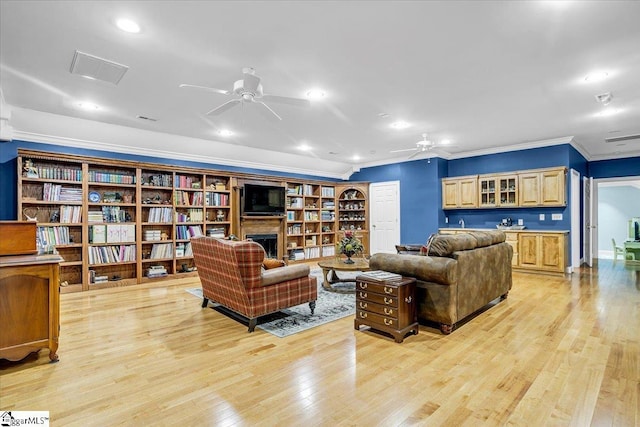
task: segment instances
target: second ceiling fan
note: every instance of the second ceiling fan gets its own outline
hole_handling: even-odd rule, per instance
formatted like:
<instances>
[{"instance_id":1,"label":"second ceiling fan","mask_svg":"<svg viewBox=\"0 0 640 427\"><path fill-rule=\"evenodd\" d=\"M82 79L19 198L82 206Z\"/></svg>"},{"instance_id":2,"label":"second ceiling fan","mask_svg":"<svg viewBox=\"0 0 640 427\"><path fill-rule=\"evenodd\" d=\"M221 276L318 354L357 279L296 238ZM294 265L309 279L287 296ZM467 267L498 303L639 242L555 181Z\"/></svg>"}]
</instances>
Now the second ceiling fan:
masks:
<instances>
[{"instance_id":1,"label":"second ceiling fan","mask_svg":"<svg viewBox=\"0 0 640 427\"><path fill-rule=\"evenodd\" d=\"M447 144L439 144L427 139L427 133L423 133L422 136L423 139L417 142L416 143L416 147L414 148L395 150L390 151L390 153L404 152L411 151L416 151L407 159L411 159L423 153L432 151L442 155L448 156L452 154L438 147L442 145L449 145Z\"/></svg>"},{"instance_id":2,"label":"second ceiling fan","mask_svg":"<svg viewBox=\"0 0 640 427\"><path fill-rule=\"evenodd\" d=\"M302 107L309 107L310 103L308 99L294 98L268 94L264 94L260 77L256 76L253 68L247 67L243 69L243 78L234 82L232 90L227 90L203 86L188 84L180 84L179 87L184 88L190 88L203 89L212 92L221 94L234 96L234 98L208 111L205 115L218 115L232 108L237 105L241 105L247 103L252 103L259 104L265 108L278 120L282 120L281 116L276 113L266 102L270 102L290 105Z\"/></svg>"}]
</instances>

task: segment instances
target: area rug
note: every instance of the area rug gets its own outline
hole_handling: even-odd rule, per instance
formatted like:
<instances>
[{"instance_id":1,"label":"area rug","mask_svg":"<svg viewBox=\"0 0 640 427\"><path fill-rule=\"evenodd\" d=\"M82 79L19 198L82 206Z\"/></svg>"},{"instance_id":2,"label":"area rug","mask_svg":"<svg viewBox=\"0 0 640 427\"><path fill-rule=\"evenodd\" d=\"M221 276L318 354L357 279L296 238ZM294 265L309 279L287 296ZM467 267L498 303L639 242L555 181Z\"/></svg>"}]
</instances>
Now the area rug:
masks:
<instances>
[{"instance_id":1,"label":"area rug","mask_svg":"<svg viewBox=\"0 0 640 427\"><path fill-rule=\"evenodd\" d=\"M311 269L311 274L317 278L318 288L318 297L314 314L311 315L308 303L286 309L276 313L259 318L256 327L279 337L285 337L355 314L355 295L351 293L338 293L325 290L322 286L322 269ZM333 285L334 288L347 289L355 289L355 279L356 273L345 273L341 272L340 276L345 282ZM191 288L185 290L202 300L202 288ZM215 309L220 308L218 304L210 302L209 306Z\"/></svg>"}]
</instances>

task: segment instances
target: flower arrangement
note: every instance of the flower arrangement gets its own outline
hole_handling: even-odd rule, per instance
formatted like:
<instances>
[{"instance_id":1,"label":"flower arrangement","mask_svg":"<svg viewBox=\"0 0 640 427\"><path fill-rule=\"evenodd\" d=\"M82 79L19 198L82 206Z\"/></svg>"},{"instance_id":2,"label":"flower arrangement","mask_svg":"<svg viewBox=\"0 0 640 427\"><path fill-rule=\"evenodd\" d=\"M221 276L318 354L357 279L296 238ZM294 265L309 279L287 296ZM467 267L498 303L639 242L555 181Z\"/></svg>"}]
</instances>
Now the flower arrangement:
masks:
<instances>
[{"instance_id":1,"label":"flower arrangement","mask_svg":"<svg viewBox=\"0 0 640 427\"><path fill-rule=\"evenodd\" d=\"M344 232L344 236L336 245L336 249L338 254L344 254L348 257L344 262L348 264L355 263L351 258L352 256L363 252L364 248L361 242L354 234L352 230L348 230Z\"/></svg>"}]
</instances>

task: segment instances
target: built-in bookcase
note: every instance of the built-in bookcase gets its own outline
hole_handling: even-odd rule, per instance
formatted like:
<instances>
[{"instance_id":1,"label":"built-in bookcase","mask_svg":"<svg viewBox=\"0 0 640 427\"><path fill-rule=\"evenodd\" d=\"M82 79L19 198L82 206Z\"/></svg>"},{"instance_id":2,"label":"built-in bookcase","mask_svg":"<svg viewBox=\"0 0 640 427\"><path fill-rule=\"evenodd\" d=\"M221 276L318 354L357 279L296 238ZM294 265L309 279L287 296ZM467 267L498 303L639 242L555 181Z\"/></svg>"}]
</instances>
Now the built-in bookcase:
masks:
<instances>
[{"instance_id":1,"label":"built-in bookcase","mask_svg":"<svg viewBox=\"0 0 640 427\"><path fill-rule=\"evenodd\" d=\"M20 149L18 153L18 219L38 221L38 244L41 251L56 251L65 259L60 268L61 291L68 292L138 284L167 277L196 276L190 239L202 235L224 238L232 234L243 236L244 222L261 229L262 217L240 218L238 182L279 182L286 187L286 218L265 217L263 221L284 224L276 227L283 241L284 255L292 260L311 260L334 256L336 243L340 236L340 226L351 223L338 219L346 211L338 206L338 198L345 193L332 183L304 181L280 181L270 177L131 161L105 159ZM357 196L357 202L366 200L366 191ZM358 220L358 227L366 227L366 220ZM359 215L366 215L366 209L359 209Z\"/></svg>"}]
</instances>

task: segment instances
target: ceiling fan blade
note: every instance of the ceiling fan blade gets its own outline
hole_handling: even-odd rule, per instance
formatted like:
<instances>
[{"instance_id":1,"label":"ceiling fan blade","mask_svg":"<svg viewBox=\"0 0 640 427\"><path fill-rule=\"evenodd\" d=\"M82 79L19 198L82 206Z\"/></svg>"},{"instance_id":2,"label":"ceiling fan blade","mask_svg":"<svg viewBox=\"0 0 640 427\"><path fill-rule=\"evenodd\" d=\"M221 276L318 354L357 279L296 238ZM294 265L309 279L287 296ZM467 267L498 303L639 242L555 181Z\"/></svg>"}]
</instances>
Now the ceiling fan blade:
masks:
<instances>
[{"instance_id":1,"label":"ceiling fan blade","mask_svg":"<svg viewBox=\"0 0 640 427\"><path fill-rule=\"evenodd\" d=\"M253 74L245 73L244 76L243 86L244 90L252 93L256 93L258 89L260 82L260 77L256 76Z\"/></svg>"},{"instance_id":2,"label":"ceiling fan blade","mask_svg":"<svg viewBox=\"0 0 640 427\"><path fill-rule=\"evenodd\" d=\"M282 120L282 119L275 111L271 109L268 105L261 101L256 101L254 102L262 105L274 115L278 120Z\"/></svg>"},{"instance_id":3,"label":"ceiling fan blade","mask_svg":"<svg viewBox=\"0 0 640 427\"><path fill-rule=\"evenodd\" d=\"M190 88L203 89L212 92L226 95L230 94L230 91L215 88L202 86L187 84L180 84L179 87L182 88Z\"/></svg>"},{"instance_id":4,"label":"ceiling fan blade","mask_svg":"<svg viewBox=\"0 0 640 427\"><path fill-rule=\"evenodd\" d=\"M304 107L310 107L311 104L309 100L305 99L288 97L273 95L264 95L260 98L265 101L278 103L297 106Z\"/></svg>"},{"instance_id":5,"label":"ceiling fan blade","mask_svg":"<svg viewBox=\"0 0 640 427\"><path fill-rule=\"evenodd\" d=\"M223 112L228 110L234 106L242 102L241 101L240 99L232 99L213 109L206 113L206 115L217 115L222 113Z\"/></svg>"},{"instance_id":6,"label":"ceiling fan blade","mask_svg":"<svg viewBox=\"0 0 640 427\"><path fill-rule=\"evenodd\" d=\"M426 152L426 150L418 150L410 156L409 155L408 160L412 159L416 157L421 154Z\"/></svg>"},{"instance_id":7,"label":"ceiling fan blade","mask_svg":"<svg viewBox=\"0 0 640 427\"><path fill-rule=\"evenodd\" d=\"M418 149L416 148L409 148L411 149L407 149L393 150L389 152L391 153L403 152L410 151L414 151Z\"/></svg>"}]
</instances>

